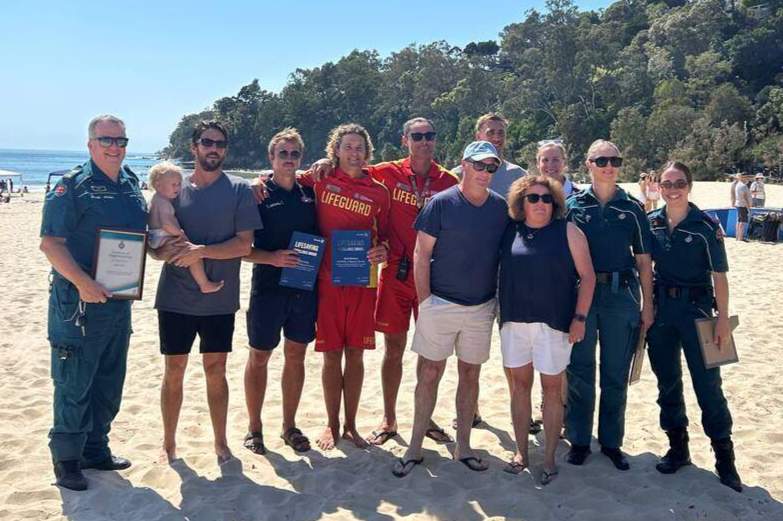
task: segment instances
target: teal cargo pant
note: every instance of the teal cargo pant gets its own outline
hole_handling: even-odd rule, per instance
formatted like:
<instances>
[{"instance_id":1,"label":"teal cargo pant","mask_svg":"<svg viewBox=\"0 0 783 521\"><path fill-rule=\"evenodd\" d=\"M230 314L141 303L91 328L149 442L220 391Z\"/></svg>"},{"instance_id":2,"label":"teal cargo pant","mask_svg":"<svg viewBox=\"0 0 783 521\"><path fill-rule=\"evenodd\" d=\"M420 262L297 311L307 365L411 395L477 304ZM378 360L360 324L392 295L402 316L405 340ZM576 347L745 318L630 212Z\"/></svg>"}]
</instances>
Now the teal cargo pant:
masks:
<instances>
[{"instance_id":1,"label":"teal cargo pant","mask_svg":"<svg viewBox=\"0 0 783 521\"><path fill-rule=\"evenodd\" d=\"M51 375L54 387L53 414L53 426L49 433L51 454L54 461L81 460L82 465L100 462L109 458L108 435L113 420L119 410L126 369L126 363L131 327L130 301L111 301L105 304L87 304L82 307L84 314L80 313L78 292L74 286L60 276L55 275L51 284L48 315L48 335L51 348Z\"/></svg>"},{"instance_id":2,"label":"teal cargo pant","mask_svg":"<svg viewBox=\"0 0 783 521\"><path fill-rule=\"evenodd\" d=\"M722 389L722 381L719 368L707 369L704 365L694 319L711 316L712 306L712 296L705 296L693 301L687 297L673 298L656 294L657 313L655 321L647 335L649 357L652 369L657 378L659 394L657 402L660 407L660 426L665 431L688 427L688 421L683 393L681 350L685 356L696 397L702 413L702 424L706 435L714 441L731 437L732 419Z\"/></svg>"},{"instance_id":3,"label":"teal cargo pant","mask_svg":"<svg viewBox=\"0 0 783 521\"><path fill-rule=\"evenodd\" d=\"M618 448L622 446L627 393L627 384L631 360L639 332L640 309L639 288L636 283L628 286L605 284L597 284L586 323L584 339L573 345L570 362L567 368L568 396L565 422L567 438L572 444L588 446L591 439L596 398L595 378L596 368L596 343L600 344L599 384L601 389L598 419L598 441L603 447Z\"/></svg>"}]
</instances>

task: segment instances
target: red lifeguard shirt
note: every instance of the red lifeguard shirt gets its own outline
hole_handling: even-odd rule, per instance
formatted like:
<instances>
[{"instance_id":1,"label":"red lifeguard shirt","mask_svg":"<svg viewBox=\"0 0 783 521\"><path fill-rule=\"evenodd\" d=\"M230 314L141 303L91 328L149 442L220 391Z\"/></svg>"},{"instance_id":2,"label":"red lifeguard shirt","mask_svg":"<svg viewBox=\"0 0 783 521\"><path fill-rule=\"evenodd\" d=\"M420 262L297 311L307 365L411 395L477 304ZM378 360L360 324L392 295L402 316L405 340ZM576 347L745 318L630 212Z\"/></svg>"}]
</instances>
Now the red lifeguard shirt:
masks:
<instances>
[{"instance_id":1,"label":"red lifeguard shirt","mask_svg":"<svg viewBox=\"0 0 783 521\"><path fill-rule=\"evenodd\" d=\"M327 280L331 282L331 268L332 262L331 239L332 232L336 230L370 230L372 234L372 244L377 245L388 241L388 235L390 200L388 191L384 185L376 181L365 170L366 175L361 178L352 178L338 167L333 174L315 183L310 175L304 175L299 178L301 185L314 187L316 195L316 210L320 232L326 240L326 247L318 276L320 280Z\"/></svg>"},{"instance_id":2,"label":"red lifeguard shirt","mask_svg":"<svg viewBox=\"0 0 783 521\"><path fill-rule=\"evenodd\" d=\"M404 254L412 263L416 237L416 233L413 224L419 211L419 206L417 202L416 191L425 202L434 195L458 183L459 179L449 171L433 161L430 167L427 178L418 176L412 171L409 157L401 160L380 163L367 168L372 177L386 187L391 197L391 208L389 214L389 243L390 247L389 260L389 265L397 265ZM412 183L416 183L415 190Z\"/></svg>"}]
</instances>

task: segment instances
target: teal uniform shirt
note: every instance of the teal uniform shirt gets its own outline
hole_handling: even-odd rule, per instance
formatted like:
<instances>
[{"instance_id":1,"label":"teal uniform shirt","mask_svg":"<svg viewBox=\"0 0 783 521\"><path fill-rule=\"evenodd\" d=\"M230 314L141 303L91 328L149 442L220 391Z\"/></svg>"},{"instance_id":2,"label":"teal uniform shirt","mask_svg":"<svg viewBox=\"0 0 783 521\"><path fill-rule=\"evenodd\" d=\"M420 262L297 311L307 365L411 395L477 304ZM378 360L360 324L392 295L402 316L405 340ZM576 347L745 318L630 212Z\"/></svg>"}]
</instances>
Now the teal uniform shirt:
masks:
<instances>
[{"instance_id":1,"label":"teal uniform shirt","mask_svg":"<svg viewBox=\"0 0 783 521\"><path fill-rule=\"evenodd\" d=\"M651 253L652 238L648 221L641 203L618 186L614 197L605 205L601 205L591 186L573 195L567 199L567 219L575 224L583 231L587 238L595 272L619 272L635 269L634 255Z\"/></svg>"},{"instance_id":2,"label":"teal uniform shirt","mask_svg":"<svg viewBox=\"0 0 783 521\"><path fill-rule=\"evenodd\" d=\"M58 237L66 239L66 247L78 265L87 273L91 273L97 232L100 227L122 228L145 231L147 222L147 204L139 188L139 181L135 174L127 167L121 168L116 184L104 173L91 160L67 173L46 196L44 206L40 235Z\"/></svg>"},{"instance_id":3,"label":"teal uniform shirt","mask_svg":"<svg viewBox=\"0 0 783 521\"><path fill-rule=\"evenodd\" d=\"M728 263L723 239L724 235L719 222L700 210L696 205L689 203L689 210L686 218L669 233L667 222L666 206L651 212L648 216L654 238L652 256L655 263L654 268L655 282L669 286L712 286L711 272L728 272Z\"/></svg>"}]
</instances>

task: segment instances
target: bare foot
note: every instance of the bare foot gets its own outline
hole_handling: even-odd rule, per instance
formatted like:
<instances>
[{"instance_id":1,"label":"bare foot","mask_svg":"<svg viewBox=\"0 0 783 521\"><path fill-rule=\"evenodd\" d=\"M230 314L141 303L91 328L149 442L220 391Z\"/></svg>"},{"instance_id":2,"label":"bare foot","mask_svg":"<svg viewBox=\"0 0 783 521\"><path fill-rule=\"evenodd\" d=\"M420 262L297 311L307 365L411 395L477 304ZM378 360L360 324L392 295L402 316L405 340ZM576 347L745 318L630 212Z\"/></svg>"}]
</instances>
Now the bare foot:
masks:
<instances>
[{"instance_id":1,"label":"bare foot","mask_svg":"<svg viewBox=\"0 0 783 521\"><path fill-rule=\"evenodd\" d=\"M158 459L158 463L167 464L172 462L177 459L176 452L176 445L165 446L164 444L161 448Z\"/></svg>"},{"instance_id":2,"label":"bare foot","mask_svg":"<svg viewBox=\"0 0 783 521\"><path fill-rule=\"evenodd\" d=\"M330 427L326 427L321 436L317 439L316 443L319 448L323 450L331 450L335 448L338 438L339 438L338 429L334 429Z\"/></svg>"},{"instance_id":3,"label":"bare foot","mask_svg":"<svg viewBox=\"0 0 783 521\"><path fill-rule=\"evenodd\" d=\"M215 445L215 452L217 456L218 463L219 465L227 462L233 458L233 454L227 445Z\"/></svg>"},{"instance_id":4,"label":"bare foot","mask_svg":"<svg viewBox=\"0 0 783 521\"><path fill-rule=\"evenodd\" d=\"M220 290L224 285L224 281L217 282L207 281L205 283L199 286L201 292L205 294L214 293Z\"/></svg>"},{"instance_id":5,"label":"bare foot","mask_svg":"<svg viewBox=\"0 0 783 521\"><path fill-rule=\"evenodd\" d=\"M354 429L346 429L343 433L342 438L346 440L352 441L357 448L367 448L369 445L365 439Z\"/></svg>"}]
</instances>

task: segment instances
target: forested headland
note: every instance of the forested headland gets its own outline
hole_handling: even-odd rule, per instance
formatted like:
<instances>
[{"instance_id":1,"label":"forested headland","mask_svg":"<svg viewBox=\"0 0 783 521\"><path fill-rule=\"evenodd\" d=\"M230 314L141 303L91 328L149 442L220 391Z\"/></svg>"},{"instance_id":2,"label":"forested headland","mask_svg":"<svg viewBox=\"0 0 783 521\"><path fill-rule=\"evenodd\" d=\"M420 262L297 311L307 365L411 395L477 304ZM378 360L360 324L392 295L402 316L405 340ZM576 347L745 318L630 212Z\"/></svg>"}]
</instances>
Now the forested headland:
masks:
<instances>
[{"instance_id":1,"label":"forested headland","mask_svg":"<svg viewBox=\"0 0 783 521\"><path fill-rule=\"evenodd\" d=\"M184 116L170 137L170 145L161 152L168 157L190 160L190 133L196 120L216 117L231 126L231 149L225 165L231 168L266 168L266 145L273 134L286 126L298 127L306 143L305 163L321 158L329 130L341 123L356 122L368 128L376 146L375 160L395 159L406 155L399 147L402 122L419 114L434 120L438 133L437 159L447 166L457 165L464 145L471 140L476 117L490 111L500 112L510 121L507 157L526 167L532 163L537 140L561 138L569 150L571 170L579 170L587 147L596 138L609 138L621 145L626 161L622 176L629 180L644 170L659 168L670 157L689 163L696 179L714 179L738 169L780 174L783 166L783 0L765 2L722 0L618 1L599 11L581 11L569 0L549 0L543 13L532 9L502 29L497 41L473 42L461 49L443 41L424 45L411 45L382 58L375 50L355 50L338 61L310 69L296 69L280 93L264 90L256 79L241 88L236 96L220 98L208 110Z\"/></svg>"}]
</instances>

